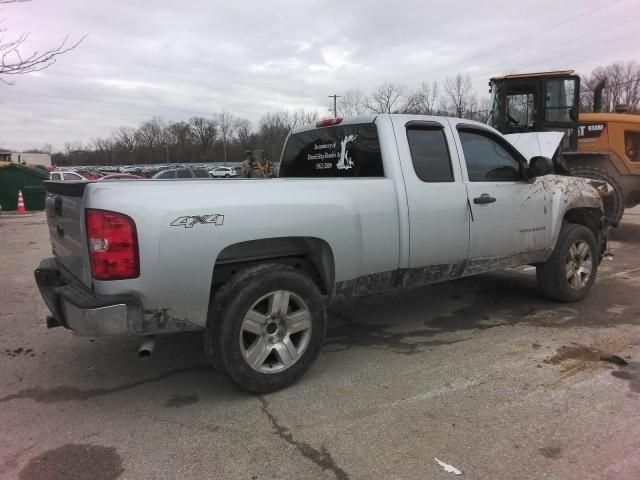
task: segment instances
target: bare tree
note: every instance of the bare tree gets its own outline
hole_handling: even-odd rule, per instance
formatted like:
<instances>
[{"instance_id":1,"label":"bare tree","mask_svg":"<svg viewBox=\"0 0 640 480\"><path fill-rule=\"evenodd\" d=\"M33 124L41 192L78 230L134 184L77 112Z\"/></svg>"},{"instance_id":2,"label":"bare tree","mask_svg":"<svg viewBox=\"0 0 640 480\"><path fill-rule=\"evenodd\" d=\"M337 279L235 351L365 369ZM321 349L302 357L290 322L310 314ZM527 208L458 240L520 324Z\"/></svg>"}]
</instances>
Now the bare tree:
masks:
<instances>
[{"instance_id":1,"label":"bare tree","mask_svg":"<svg viewBox=\"0 0 640 480\"><path fill-rule=\"evenodd\" d=\"M465 111L463 113L463 117L467 119L474 120L478 120L480 115L479 110L480 108L478 99L476 95L472 93L469 97Z\"/></svg>"},{"instance_id":2,"label":"bare tree","mask_svg":"<svg viewBox=\"0 0 640 480\"><path fill-rule=\"evenodd\" d=\"M274 161L278 159L288 133L290 129L288 125L289 121L286 117L286 112L266 113L259 121L258 134L259 144L265 152L267 159Z\"/></svg>"},{"instance_id":3,"label":"bare tree","mask_svg":"<svg viewBox=\"0 0 640 480\"><path fill-rule=\"evenodd\" d=\"M115 143L115 148L129 152L133 152L137 146L137 142L136 129L133 127L123 127L118 128L112 135Z\"/></svg>"},{"instance_id":4,"label":"bare tree","mask_svg":"<svg viewBox=\"0 0 640 480\"><path fill-rule=\"evenodd\" d=\"M170 144L179 146L181 150L184 150L186 146L190 145L192 142L192 128L190 124L183 121L172 123L166 128Z\"/></svg>"},{"instance_id":5,"label":"bare tree","mask_svg":"<svg viewBox=\"0 0 640 480\"><path fill-rule=\"evenodd\" d=\"M242 118L238 118L235 123L234 127L236 137L240 145L244 150L248 150L252 148L253 140L253 133L250 121L246 119Z\"/></svg>"},{"instance_id":6,"label":"bare tree","mask_svg":"<svg viewBox=\"0 0 640 480\"><path fill-rule=\"evenodd\" d=\"M465 111L467 110L469 102L471 98L471 78L469 74L465 75L457 74L454 78L449 77L445 80L444 87L445 93L451 110L455 111L455 115L458 117L463 117Z\"/></svg>"},{"instance_id":7,"label":"bare tree","mask_svg":"<svg viewBox=\"0 0 640 480\"><path fill-rule=\"evenodd\" d=\"M7 27L0 27L0 81L9 85L13 85L14 81L9 81L5 77L25 74L40 71L49 67L55 63L58 57L73 50L85 39L87 35L83 35L80 39L73 43L68 43L68 36L63 39L57 46L43 51L32 51L25 54L24 47L30 35L29 31L22 33L15 38L11 39L6 38ZM21 3L29 0L0 0L0 4Z\"/></svg>"},{"instance_id":8,"label":"bare tree","mask_svg":"<svg viewBox=\"0 0 640 480\"><path fill-rule=\"evenodd\" d=\"M114 149L114 140L109 138L96 138L92 140L88 143L88 148L94 151L110 151Z\"/></svg>"},{"instance_id":9,"label":"bare tree","mask_svg":"<svg viewBox=\"0 0 640 480\"><path fill-rule=\"evenodd\" d=\"M260 119L256 136L257 143L265 152L267 159L274 161L278 160L288 134L291 130L300 126L316 122L319 117L318 111L311 111L303 109L292 111L269 112Z\"/></svg>"},{"instance_id":10,"label":"bare tree","mask_svg":"<svg viewBox=\"0 0 640 480\"><path fill-rule=\"evenodd\" d=\"M225 165L227 161L228 149L229 142L233 139L235 119L233 115L227 112L223 111L222 113L218 114L217 118L220 134L220 141L222 142L224 159Z\"/></svg>"},{"instance_id":11,"label":"bare tree","mask_svg":"<svg viewBox=\"0 0 640 480\"><path fill-rule=\"evenodd\" d=\"M403 113L410 113L428 115L433 115L437 113L436 103L438 99L438 85L437 81L433 81L430 85L427 81L422 83L419 89L407 95L403 109L402 108Z\"/></svg>"},{"instance_id":12,"label":"bare tree","mask_svg":"<svg viewBox=\"0 0 640 480\"><path fill-rule=\"evenodd\" d=\"M139 144L153 150L160 147L166 147L169 142L169 136L166 127L166 123L161 117L154 117L150 120L142 123L136 132Z\"/></svg>"},{"instance_id":13,"label":"bare tree","mask_svg":"<svg viewBox=\"0 0 640 480\"><path fill-rule=\"evenodd\" d=\"M367 105L368 109L375 113L394 113L400 106L402 102L402 96L405 89L402 85L388 82L381 85L373 91L367 100Z\"/></svg>"},{"instance_id":14,"label":"bare tree","mask_svg":"<svg viewBox=\"0 0 640 480\"><path fill-rule=\"evenodd\" d=\"M199 147L202 153L206 152L215 142L218 136L218 125L216 120L212 119L208 119L204 117L194 116L189 120L194 141Z\"/></svg>"},{"instance_id":15,"label":"bare tree","mask_svg":"<svg viewBox=\"0 0 640 480\"><path fill-rule=\"evenodd\" d=\"M64 147L65 152L67 155L71 155L72 153L77 152L83 150L82 142L78 141L74 141L73 143L69 142L65 142Z\"/></svg>"},{"instance_id":16,"label":"bare tree","mask_svg":"<svg viewBox=\"0 0 640 480\"><path fill-rule=\"evenodd\" d=\"M619 62L603 67L599 67L593 70L591 76L582 78L581 105L583 111L591 111L593 107L593 91L596 85L602 80L606 81L604 89L602 93L602 110L605 112L611 112L615 110L616 106L622 104L626 105L631 113L636 113L640 112L640 64L633 61L626 63Z\"/></svg>"},{"instance_id":17,"label":"bare tree","mask_svg":"<svg viewBox=\"0 0 640 480\"><path fill-rule=\"evenodd\" d=\"M365 114L367 111L367 99L365 94L361 90L353 89L345 92L338 101L338 112L340 116L355 116Z\"/></svg>"},{"instance_id":18,"label":"bare tree","mask_svg":"<svg viewBox=\"0 0 640 480\"><path fill-rule=\"evenodd\" d=\"M319 115L317 111L308 111L303 108L296 110L283 112L283 119L286 126L289 131L300 126L314 123L318 120Z\"/></svg>"}]
</instances>

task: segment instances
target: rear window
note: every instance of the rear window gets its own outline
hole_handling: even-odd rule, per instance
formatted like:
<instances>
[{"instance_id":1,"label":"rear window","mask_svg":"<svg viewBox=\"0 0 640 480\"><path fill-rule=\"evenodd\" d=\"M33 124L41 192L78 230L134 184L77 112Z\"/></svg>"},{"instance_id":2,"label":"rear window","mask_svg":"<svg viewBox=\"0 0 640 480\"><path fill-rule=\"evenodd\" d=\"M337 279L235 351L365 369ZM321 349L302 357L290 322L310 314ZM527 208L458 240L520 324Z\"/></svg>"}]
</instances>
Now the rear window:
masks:
<instances>
[{"instance_id":1,"label":"rear window","mask_svg":"<svg viewBox=\"0 0 640 480\"><path fill-rule=\"evenodd\" d=\"M453 182L454 180L448 148L444 132L442 128L434 127L425 128L421 127L409 127L407 130L407 136L414 168L417 175L423 182Z\"/></svg>"},{"instance_id":2,"label":"rear window","mask_svg":"<svg viewBox=\"0 0 640 480\"><path fill-rule=\"evenodd\" d=\"M321 128L290 135L285 146L280 166L280 177L383 177L384 173L377 128L374 124L369 123Z\"/></svg>"}]
</instances>

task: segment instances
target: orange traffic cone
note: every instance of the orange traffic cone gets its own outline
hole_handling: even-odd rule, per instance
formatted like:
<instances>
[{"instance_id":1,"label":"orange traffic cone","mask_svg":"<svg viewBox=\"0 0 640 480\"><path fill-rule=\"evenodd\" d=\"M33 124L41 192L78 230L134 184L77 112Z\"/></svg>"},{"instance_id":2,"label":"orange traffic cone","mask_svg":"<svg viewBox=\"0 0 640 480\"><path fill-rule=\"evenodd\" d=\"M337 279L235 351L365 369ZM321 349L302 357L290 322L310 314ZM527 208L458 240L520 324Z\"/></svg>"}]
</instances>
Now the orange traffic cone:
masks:
<instances>
[{"instance_id":1,"label":"orange traffic cone","mask_svg":"<svg viewBox=\"0 0 640 480\"><path fill-rule=\"evenodd\" d=\"M17 214L25 214L26 212L23 197L21 190L19 190L18 193Z\"/></svg>"}]
</instances>

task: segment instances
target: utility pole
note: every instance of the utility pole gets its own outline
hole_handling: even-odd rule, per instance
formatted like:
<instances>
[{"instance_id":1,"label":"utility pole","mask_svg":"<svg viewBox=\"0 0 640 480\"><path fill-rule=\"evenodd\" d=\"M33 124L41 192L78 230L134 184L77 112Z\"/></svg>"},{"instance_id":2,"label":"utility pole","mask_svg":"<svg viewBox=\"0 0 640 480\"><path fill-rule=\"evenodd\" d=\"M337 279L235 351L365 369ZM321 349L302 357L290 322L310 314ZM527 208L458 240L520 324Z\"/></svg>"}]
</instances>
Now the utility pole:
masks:
<instances>
[{"instance_id":1,"label":"utility pole","mask_svg":"<svg viewBox=\"0 0 640 480\"><path fill-rule=\"evenodd\" d=\"M334 114L334 118L337 118L337 98L341 98L341 96L339 95L334 94L327 97L332 98L333 98L334 108L333 107Z\"/></svg>"}]
</instances>

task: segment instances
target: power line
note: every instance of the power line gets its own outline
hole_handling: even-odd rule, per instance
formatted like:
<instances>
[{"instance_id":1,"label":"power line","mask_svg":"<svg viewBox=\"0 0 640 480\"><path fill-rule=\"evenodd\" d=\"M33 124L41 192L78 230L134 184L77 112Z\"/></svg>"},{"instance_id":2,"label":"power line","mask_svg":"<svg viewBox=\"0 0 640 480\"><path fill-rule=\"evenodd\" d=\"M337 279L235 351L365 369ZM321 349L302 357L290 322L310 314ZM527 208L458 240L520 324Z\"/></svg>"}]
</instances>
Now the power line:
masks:
<instances>
[{"instance_id":1,"label":"power line","mask_svg":"<svg viewBox=\"0 0 640 480\"><path fill-rule=\"evenodd\" d=\"M479 73L487 73L492 70L498 70L497 65L502 65L507 62L510 64L517 62L521 59L526 57L530 60L531 56L541 52L547 52L550 48L569 43L573 43L579 40L595 35L604 31L612 30L612 26L607 26L603 28L577 37L573 37L560 42L556 42L551 46L546 46L546 47L522 54L517 55L506 61L502 60L484 67ZM622 25L638 20L640 16L637 16L615 25L616 29ZM474 74L478 74L478 72L474 72Z\"/></svg>"},{"instance_id":2,"label":"power line","mask_svg":"<svg viewBox=\"0 0 640 480\"><path fill-rule=\"evenodd\" d=\"M597 45L598 47L606 45L617 42L630 36L637 35L635 31L615 38ZM545 63L551 62L570 56L575 56L575 53L570 53L557 56L550 59L545 59ZM584 52L584 47L579 49L584 53L592 54L594 52ZM539 62L533 65L539 65L544 62Z\"/></svg>"},{"instance_id":3,"label":"power line","mask_svg":"<svg viewBox=\"0 0 640 480\"><path fill-rule=\"evenodd\" d=\"M536 34L547 31L570 22L599 10L603 9L611 5L620 1L621 0L613 0L605 4L588 10L543 28L535 30L530 33L504 41L490 48L478 51L477 52L450 63L439 66L425 73L428 74L442 70L485 54L486 53L491 52L510 44L530 37Z\"/></svg>"},{"instance_id":4,"label":"power line","mask_svg":"<svg viewBox=\"0 0 640 480\"><path fill-rule=\"evenodd\" d=\"M333 98L334 108L334 118L337 118L337 98L341 98L341 96L336 94L332 94L334 95L328 95L329 98Z\"/></svg>"}]
</instances>

